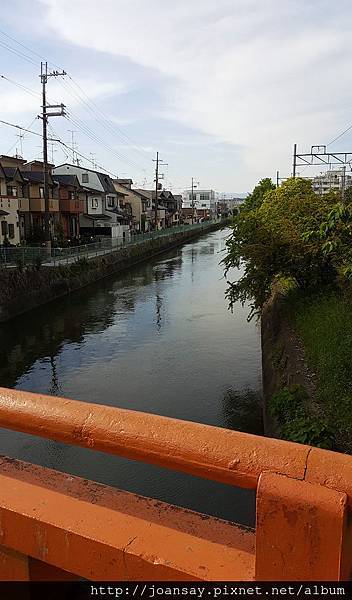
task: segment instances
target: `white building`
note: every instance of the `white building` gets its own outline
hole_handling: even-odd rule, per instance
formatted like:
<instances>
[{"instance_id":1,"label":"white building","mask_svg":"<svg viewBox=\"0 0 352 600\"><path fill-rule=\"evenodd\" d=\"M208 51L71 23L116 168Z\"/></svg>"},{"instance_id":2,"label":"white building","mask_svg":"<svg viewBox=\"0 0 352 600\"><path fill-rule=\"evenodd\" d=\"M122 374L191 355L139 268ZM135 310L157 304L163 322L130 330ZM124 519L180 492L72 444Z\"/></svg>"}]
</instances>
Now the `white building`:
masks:
<instances>
[{"instance_id":1,"label":"white building","mask_svg":"<svg viewBox=\"0 0 352 600\"><path fill-rule=\"evenodd\" d=\"M312 185L314 192L320 195L325 194L331 191L341 191L345 186L345 190L352 185L352 176L346 173L342 170L331 170L319 176L313 178Z\"/></svg>"},{"instance_id":2,"label":"white building","mask_svg":"<svg viewBox=\"0 0 352 600\"><path fill-rule=\"evenodd\" d=\"M185 191L183 195L183 201L182 208L193 208L207 210L214 214L218 213L217 212L217 201L216 194L214 190L201 190L197 188L194 188L193 193L193 205L192 202L192 190L190 189Z\"/></svg>"}]
</instances>

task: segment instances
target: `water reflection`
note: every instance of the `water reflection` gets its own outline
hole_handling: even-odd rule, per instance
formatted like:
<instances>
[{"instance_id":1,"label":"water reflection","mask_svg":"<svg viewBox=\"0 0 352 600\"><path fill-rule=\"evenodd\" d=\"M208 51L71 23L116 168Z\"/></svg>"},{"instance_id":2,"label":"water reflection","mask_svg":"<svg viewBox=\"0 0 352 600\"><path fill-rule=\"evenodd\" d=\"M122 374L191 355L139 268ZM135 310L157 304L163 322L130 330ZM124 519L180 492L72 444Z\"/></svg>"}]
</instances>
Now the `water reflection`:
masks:
<instances>
[{"instance_id":1,"label":"water reflection","mask_svg":"<svg viewBox=\"0 0 352 600\"><path fill-rule=\"evenodd\" d=\"M210 234L149 262L24 315L0 327L0 385L80 399L252 432L261 433L260 402L261 376L259 336L255 324L246 322L247 309L237 306L232 316L228 311L224 297L225 285L219 263L228 232L223 231ZM248 524L253 523L254 509L254 494L245 490L237 490L137 463L12 432L1 432L0 452L119 487Z\"/></svg>"}]
</instances>

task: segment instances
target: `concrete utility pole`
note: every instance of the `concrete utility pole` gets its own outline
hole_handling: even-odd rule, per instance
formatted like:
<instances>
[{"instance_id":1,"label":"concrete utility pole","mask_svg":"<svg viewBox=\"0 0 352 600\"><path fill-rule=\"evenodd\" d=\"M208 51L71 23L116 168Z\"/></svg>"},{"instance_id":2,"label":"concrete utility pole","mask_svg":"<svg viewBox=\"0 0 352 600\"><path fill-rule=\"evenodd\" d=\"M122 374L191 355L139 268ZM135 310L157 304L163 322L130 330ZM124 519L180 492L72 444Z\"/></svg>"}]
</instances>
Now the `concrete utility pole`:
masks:
<instances>
[{"instance_id":1,"label":"concrete utility pole","mask_svg":"<svg viewBox=\"0 0 352 600\"><path fill-rule=\"evenodd\" d=\"M196 185L194 182L194 177L192 177L191 190L191 202L192 214L191 212L192 225L194 222L194 211L195 205L194 194L194 190L199 184L199 182L198 181Z\"/></svg>"},{"instance_id":2,"label":"concrete utility pole","mask_svg":"<svg viewBox=\"0 0 352 600\"><path fill-rule=\"evenodd\" d=\"M296 172L297 156L297 144L294 144L293 162L293 178L297 177L296 176Z\"/></svg>"},{"instance_id":3,"label":"concrete utility pole","mask_svg":"<svg viewBox=\"0 0 352 600\"><path fill-rule=\"evenodd\" d=\"M159 174L159 165L166 166L167 166L167 163L164 163L159 157L159 152L157 152L156 157L157 158L152 161L156 163L155 176L155 205L154 209L155 213L155 230L157 230L157 223L158 203L159 180L159 179L163 177L164 176Z\"/></svg>"},{"instance_id":4,"label":"concrete utility pole","mask_svg":"<svg viewBox=\"0 0 352 600\"><path fill-rule=\"evenodd\" d=\"M46 99L46 86L49 77L57 77L66 75L66 72L53 71L48 73L48 67L47 62L41 62L41 72L40 76L42 85L42 111L41 116L43 123L43 167L44 189L45 215L45 238L47 249L51 249L50 211L49 208L49 184L48 161L48 151L47 134L48 118L55 116L65 116L65 108L64 104L56 105L48 105ZM48 109L56 109L56 112L48 112Z\"/></svg>"},{"instance_id":5,"label":"concrete utility pole","mask_svg":"<svg viewBox=\"0 0 352 600\"><path fill-rule=\"evenodd\" d=\"M341 195L342 201L343 203L345 199L346 181L346 167L344 164L343 169L342 180L342 184Z\"/></svg>"}]
</instances>

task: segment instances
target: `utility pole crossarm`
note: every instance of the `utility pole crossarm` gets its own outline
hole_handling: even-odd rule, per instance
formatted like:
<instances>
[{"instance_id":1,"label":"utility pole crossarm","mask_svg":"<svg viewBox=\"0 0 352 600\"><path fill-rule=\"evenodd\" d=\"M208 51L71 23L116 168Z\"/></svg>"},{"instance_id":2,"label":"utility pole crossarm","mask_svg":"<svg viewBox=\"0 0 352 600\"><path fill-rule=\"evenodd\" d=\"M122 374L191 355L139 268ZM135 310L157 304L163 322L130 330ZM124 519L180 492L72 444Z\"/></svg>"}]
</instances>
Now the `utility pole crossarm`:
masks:
<instances>
[{"instance_id":1,"label":"utility pole crossarm","mask_svg":"<svg viewBox=\"0 0 352 600\"><path fill-rule=\"evenodd\" d=\"M49 194L48 152L48 141L47 134L48 118L56 116L65 116L65 106L62 102L60 105L48 105L46 99L46 87L49 77L56 77L66 75L65 71L60 72L56 71L48 72L48 64L41 62L41 72L40 76L42 85L42 111L41 116L43 124L43 168L44 190L45 215L44 219L45 227L45 238L48 251L51 251L51 238L50 217ZM55 109L55 112L51 111L49 109Z\"/></svg>"}]
</instances>

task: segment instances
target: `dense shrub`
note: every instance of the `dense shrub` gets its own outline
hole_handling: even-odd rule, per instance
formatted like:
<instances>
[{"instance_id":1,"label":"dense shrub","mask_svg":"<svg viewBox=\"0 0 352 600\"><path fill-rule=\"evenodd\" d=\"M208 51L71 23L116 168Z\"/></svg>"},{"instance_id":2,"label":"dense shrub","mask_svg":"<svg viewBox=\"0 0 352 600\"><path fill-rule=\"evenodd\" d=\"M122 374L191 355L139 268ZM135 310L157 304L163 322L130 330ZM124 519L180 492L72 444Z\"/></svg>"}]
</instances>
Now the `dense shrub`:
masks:
<instances>
[{"instance_id":1,"label":"dense shrub","mask_svg":"<svg viewBox=\"0 0 352 600\"><path fill-rule=\"evenodd\" d=\"M270 296L273 280L277 277L292 278L299 287L307 289L335 279L338 269L335 257L326 251L326 242L318 233L339 199L334 193L319 196L313 192L310 181L299 179L288 179L281 187L273 189L267 180L262 180L245 202L244 207L234 219L232 233L227 242L227 254L224 261L228 283L227 296L231 307L236 301L251 302L252 314L259 312L264 303ZM230 270L241 266L243 270L241 277L236 281L231 281Z\"/></svg>"}]
</instances>

